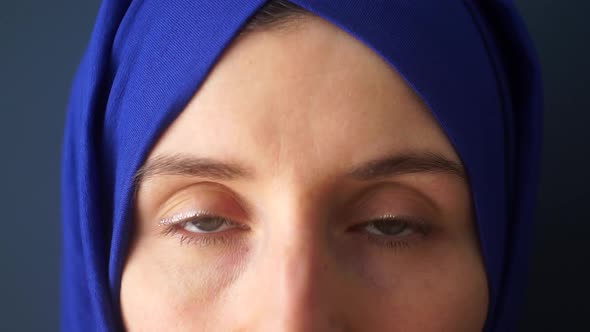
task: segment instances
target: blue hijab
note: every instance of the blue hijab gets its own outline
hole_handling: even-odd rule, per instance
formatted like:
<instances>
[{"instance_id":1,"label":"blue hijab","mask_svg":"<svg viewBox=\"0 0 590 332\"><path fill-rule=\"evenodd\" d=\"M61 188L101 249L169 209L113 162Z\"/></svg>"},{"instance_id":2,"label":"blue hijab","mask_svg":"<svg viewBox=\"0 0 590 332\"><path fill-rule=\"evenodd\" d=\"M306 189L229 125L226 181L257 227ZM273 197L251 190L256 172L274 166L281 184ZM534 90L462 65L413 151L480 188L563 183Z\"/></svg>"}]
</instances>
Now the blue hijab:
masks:
<instances>
[{"instance_id":1,"label":"blue hijab","mask_svg":"<svg viewBox=\"0 0 590 332\"><path fill-rule=\"evenodd\" d=\"M90 41L76 74L69 101L64 143L62 176L63 222L62 331L116 331L122 329L119 297L121 276L132 226L134 175L157 139L178 115L197 90L221 54L247 21L266 0L103 0ZM297 4L345 30L381 56L398 71L428 106L459 154L469 176L479 236L489 284L490 302L485 331L511 331L516 329L524 287L537 186L541 138L542 98L540 71L536 55L522 20L511 0L476 1L464 0L292 0Z\"/></svg>"}]
</instances>

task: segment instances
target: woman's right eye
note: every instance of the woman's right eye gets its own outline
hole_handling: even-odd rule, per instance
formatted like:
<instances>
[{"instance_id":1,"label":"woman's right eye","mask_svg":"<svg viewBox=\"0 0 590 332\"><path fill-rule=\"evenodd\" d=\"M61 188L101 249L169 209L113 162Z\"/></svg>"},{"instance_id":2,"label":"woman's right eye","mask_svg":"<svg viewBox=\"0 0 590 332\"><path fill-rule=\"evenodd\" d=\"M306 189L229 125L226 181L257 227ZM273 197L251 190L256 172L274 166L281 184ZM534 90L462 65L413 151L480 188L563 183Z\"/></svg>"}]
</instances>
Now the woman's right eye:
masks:
<instances>
[{"instance_id":1,"label":"woman's right eye","mask_svg":"<svg viewBox=\"0 0 590 332\"><path fill-rule=\"evenodd\" d=\"M237 225L230 221L224 218L216 216L204 216L188 221L184 222L180 225L182 229L188 232L195 233L215 233L238 227Z\"/></svg>"}]
</instances>

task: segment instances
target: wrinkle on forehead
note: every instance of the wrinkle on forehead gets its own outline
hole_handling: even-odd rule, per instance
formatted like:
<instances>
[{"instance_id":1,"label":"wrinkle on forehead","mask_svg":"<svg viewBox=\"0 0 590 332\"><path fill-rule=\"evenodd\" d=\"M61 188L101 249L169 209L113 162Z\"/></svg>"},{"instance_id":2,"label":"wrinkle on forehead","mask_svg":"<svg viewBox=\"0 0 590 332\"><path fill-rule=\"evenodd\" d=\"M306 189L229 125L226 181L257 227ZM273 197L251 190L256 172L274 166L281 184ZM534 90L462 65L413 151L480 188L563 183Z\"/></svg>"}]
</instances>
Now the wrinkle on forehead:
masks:
<instances>
[{"instance_id":1,"label":"wrinkle on forehead","mask_svg":"<svg viewBox=\"0 0 590 332\"><path fill-rule=\"evenodd\" d=\"M437 148L449 157L455 155L444 135L420 99L398 74L379 56L355 38L323 19L309 17L303 27L289 32L272 30L258 31L243 36L230 47L214 68L201 88L171 128L180 141L187 142L181 147L195 150L197 154L209 150L233 156L250 156L252 164L266 165L263 172L272 176L279 174L299 179L322 169L354 164L383 153L408 152L421 147ZM197 137L192 128L199 128ZM188 151L172 151L183 154ZM418 129L421 136L415 137Z\"/></svg>"}]
</instances>

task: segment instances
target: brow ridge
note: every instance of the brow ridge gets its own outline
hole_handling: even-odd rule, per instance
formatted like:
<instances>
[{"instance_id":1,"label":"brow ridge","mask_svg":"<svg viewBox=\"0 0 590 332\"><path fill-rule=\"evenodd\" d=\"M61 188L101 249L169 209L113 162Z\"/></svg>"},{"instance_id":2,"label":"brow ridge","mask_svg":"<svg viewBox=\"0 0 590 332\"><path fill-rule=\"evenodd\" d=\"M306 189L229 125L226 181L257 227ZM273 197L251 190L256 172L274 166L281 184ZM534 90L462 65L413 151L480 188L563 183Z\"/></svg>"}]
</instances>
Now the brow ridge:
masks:
<instances>
[{"instance_id":1,"label":"brow ridge","mask_svg":"<svg viewBox=\"0 0 590 332\"><path fill-rule=\"evenodd\" d=\"M444 173L454 175L463 179L467 178L461 164L451 160L438 153L430 152L422 152L420 153L404 153L369 161L356 166L344 175L345 178L361 181L368 181L414 173ZM182 154L174 155L158 155L148 160L145 165L138 170L135 176L136 186L146 179L162 175L169 175L190 176L229 181L233 180L254 178L254 171L237 163L219 161L214 159L198 157Z\"/></svg>"}]
</instances>

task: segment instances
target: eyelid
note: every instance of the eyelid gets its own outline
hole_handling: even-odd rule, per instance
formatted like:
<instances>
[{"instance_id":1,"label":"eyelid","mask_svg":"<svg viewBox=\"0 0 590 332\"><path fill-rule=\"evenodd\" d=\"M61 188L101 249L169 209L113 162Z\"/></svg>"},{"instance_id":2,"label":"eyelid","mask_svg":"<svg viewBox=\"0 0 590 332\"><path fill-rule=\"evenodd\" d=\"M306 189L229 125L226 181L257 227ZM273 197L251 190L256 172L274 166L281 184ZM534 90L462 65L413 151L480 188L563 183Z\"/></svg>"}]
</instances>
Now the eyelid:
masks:
<instances>
[{"instance_id":1,"label":"eyelid","mask_svg":"<svg viewBox=\"0 0 590 332\"><path fill-rule=\"evenodd\" d=\"M423 235L426 235L432 231L434 226L432 223L423 218L402 214L386 214L368 222L373 222L383 220L393 220L393 221L397 220L400 222L406 223L406 225L419 233Z\"/></svg>"},{"instance_id":2,"label":"eyelid","mask_svg":"<svg viewBox=\"0 0 590 332\"><path fill-rule=\"evenodd\" d=\"M160 226L165 226L179 224L188 220L194 218L205 216L216 216L216 215L207 210L189 210L191 211L182 212L160 220L158 224Z\"/></svg>"},{"instance_id":3,"label":"eyelid","mask_svg":"<svg viewBox=\"0 0 590 332\"><path fill-rule=\"evenodd\" d=\"M429 222L424 219L419 217L415 217L403 214L385 214L374 218L370 219L355 225L350 228L352 230L357 231L362 229L368 225L377 221L388 220L402 222L406 223L408 227L409 227L421 234L425 235L432 231L433 225Z\"/></svg>"},{"instance_id":4,"label":"eyelid","mask_svg":"<svg viewBox=\"0 0 590 332\"><path fill-rule=\"evenodd\" d=\"M383 210L398 209L411 212L408 216L404 212L404 216L410 217L415 214L426 215L431 219L441 214L441 210L433 199L420 190L402 183L394 182L386 182L375 185L360 193L353 206L355 211L371 214L380 214ZM355 219L360 219L367 216L355 215Z\"/></svg>"},{"instance_id":5,"label":"eyelid","mask_svg":"<svg viewBox=\"0 0 590 332\"><path fill-rule=\"evenodd\" d=\"M349 231L362 235L371 243L381 248L394 249L403 249L412 246L422 244L425 239L430 238L432 232L436 229L436 225L431 222L421 218L404 215L385 214L356 225L350 228ZM405 223L406 227L412 232L410 234L400 235L373 234L373 233L366 231L367 226L377 221L386 220L394 220L396 219Z\"/></svg>"},{"instance_id":6,"label":"eyelid","mask_svg":"<svg viewBox=\"0 0 590 332\"><path fill-rule=\"evenodd\" d=\"M224 217L218 214L212 213L208 210L191 210L193 211L182 212L160 220L158 226L162 226L162 230L159 235L165 236L174 235L178 236L180 240L180 244L197 244L201 246L208 246L224 244L229 244L232 237L227 234L230 230L207 232L193 232L185 230L183 224L203 218L218 218L240 230L247 230L248 227L232 220Z\"/></svg>"}]
</instances>

